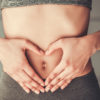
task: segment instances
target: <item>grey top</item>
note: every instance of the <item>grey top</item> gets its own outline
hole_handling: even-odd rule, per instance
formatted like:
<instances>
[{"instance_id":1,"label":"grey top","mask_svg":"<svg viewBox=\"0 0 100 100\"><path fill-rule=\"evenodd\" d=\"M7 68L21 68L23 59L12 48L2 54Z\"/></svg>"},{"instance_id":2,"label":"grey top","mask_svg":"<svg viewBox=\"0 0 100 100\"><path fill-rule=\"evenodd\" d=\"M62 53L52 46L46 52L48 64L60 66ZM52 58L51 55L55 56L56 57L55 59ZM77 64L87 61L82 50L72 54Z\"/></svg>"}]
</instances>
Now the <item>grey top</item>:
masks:
<instances>
[{"instance_id":1,"label":"grey top","mask_svg":"<svg viewBox=\"0 0 100 100\"><path fill-rule=\"evenodd\" d=\"M0 0L0 10L2 10L4 8L12 7L25 6L30 5L43 4L65 4L65 5L69 4L73 4L87 7L91 9L92 9L92 0Z\"/></svg>"}]
</instances>

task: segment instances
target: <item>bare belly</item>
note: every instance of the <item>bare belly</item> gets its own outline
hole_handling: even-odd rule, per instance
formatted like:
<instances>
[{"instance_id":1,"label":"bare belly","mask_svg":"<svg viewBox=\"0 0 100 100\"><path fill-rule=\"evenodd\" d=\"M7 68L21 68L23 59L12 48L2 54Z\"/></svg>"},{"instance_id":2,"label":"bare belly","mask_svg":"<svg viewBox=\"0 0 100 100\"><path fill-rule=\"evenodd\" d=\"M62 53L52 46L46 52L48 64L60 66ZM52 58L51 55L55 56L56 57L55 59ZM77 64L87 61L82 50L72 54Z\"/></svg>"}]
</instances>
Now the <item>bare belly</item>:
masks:
<instances>
[{"instance_id":1,"label":"bare belly","mask_svg":"<svg viewBox=\"0 0 100 100\"><path fill-rule=\"evenodd\" d=\"M88 8L80 6L72 5L35 5L33 6L18 7L12 8L4 8L2 11L2 17L4 32L6 38L24 38L29 40L34 43L41 49L44 51L47 49L49 44L61 38L66 37L66 38L79 36L83 34L86 29L88 28L89 18L90 12ZM62 50L60 49L58 49L49 56L40 56L30 51L26 51L26 56L29 62L32 67L40 76L41 77L45 79L49 74L59 63L62 57ZM87 65L86 69L80 76L89 72L92 67L91 68L90 60L89 63ZM77 10L74 10L75 9Z\"/></svg>"}]
</instances>

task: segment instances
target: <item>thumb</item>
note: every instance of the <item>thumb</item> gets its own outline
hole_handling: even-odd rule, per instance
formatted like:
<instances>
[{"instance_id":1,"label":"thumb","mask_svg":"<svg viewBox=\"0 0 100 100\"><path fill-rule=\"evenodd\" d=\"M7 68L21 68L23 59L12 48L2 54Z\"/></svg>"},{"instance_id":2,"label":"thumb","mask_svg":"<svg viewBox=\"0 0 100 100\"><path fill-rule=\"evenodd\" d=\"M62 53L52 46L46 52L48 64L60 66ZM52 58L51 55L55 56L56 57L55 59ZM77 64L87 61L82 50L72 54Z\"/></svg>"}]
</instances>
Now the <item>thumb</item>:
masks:
<instances>
[{"instance_id":1,"label":"thumb","mask_svg":"<svg viewBox=\"0 0 100 100\"><path fill-rule=\"evenodd\" d=\"M45 81L45 85L48 85L50 82L51 81L57 76L64 70L65 70L66 63L65 62L63 56L60 62L55 68L48 76Z\"/></svg>"},{"instance_id":2,"label":"thumb","mask_svg":"<svg viewBox=\"0 0 100 100\"><path fill-rule=\"evenodd\" d=\"M30 50L34 52L39 55L40 55L44 54L43 50L42 50L34 44L29 41L27 41L24 46L26 50L27 49Z\"/></svg>"},{"instance_id":3,"label":"thumb","mask_svg":"<svg viewBox=\"0 0 100 100\"><path fill-rule=\"evenodd\" d=\"M48 55L50 54L55 50L59 48L61 48L60 41L59 40L55 42L51 44L50 44L45 54Z\"/></svg>"}]
</instances>

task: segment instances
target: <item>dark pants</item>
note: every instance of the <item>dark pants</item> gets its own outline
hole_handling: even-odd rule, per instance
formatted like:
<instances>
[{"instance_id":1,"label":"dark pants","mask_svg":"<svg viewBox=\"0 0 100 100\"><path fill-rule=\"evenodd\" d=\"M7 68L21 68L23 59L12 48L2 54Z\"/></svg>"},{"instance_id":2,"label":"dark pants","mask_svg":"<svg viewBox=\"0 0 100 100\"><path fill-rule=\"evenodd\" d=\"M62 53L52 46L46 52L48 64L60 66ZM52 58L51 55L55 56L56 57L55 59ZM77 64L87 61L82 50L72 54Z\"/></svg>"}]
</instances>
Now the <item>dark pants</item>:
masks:
<instances>
[{"instance_id":1,"label":"dark pants","mask_svg":"<svg viewBox=\"0 0 100 100\"><path fill-rule=\"evenodd\" d=\"M0 100L100 100L100 90L97 78L96 79L96 75L93 68L92 71L85 75L80 77L78 77L72 80L72 82L63 90L62 91L59 87L59 89L53 93L49 91L50 92L40 93L39 95L34 93L34 92L31 91L28 95L17 82L12 79L9 75L4 72L1 73L0 88Z\"/></svg>"}]
</instances>

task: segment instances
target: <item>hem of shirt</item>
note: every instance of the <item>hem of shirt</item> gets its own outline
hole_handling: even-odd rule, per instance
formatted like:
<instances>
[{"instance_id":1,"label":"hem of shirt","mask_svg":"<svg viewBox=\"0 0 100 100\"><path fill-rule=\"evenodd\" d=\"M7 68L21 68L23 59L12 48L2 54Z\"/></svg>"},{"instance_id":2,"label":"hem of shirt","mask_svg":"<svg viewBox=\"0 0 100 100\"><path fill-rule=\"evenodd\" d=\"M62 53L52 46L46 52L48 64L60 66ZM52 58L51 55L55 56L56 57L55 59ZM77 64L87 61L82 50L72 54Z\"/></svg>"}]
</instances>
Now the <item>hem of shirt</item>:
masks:
<instances>
[{"instance_id":1,"label":"hem of shirt","mask_svg":"<svg viewBox=\"0 0 100 100\"><path fill-rule=\"evenodd\" d=\"M45 5L49 4L62 5L74 5L86 7L90 9L91 11L92 9L92 7L90 6L88 6L88 4L84 2L83 3L77 2L69 3L71 2L65 2L67 3L63 2L56 2L58 3L54 2L42 2L38 3L34 2L36 3L29 3L25 4L25 3L20 4L22 3L18 4L16 2L16 5L9 5L11 4L3 5L1 4L0 10L4 9L2 8L7 8L18 7L29 6L38 5L42 5L47 4Z\"/></svg>"}]
</instances>

